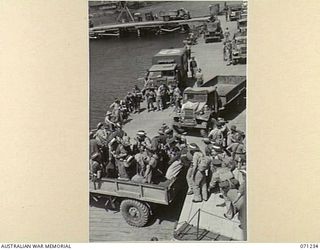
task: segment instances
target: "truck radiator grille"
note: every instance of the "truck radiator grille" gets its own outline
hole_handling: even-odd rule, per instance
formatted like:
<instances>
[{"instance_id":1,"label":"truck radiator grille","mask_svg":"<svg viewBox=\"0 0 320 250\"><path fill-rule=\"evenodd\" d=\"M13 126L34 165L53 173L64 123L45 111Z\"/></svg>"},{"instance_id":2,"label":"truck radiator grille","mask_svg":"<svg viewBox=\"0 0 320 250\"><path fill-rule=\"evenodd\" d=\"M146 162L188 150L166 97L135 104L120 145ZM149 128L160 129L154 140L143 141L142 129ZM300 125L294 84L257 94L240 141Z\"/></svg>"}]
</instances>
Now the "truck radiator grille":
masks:
<instances>
[{"instance_id":1,"label":"truck radiator grille","mask_svg":"<svg viewBox=\"0 0 320 250\"><path fill-rule=\"evenodd\" d=\"M184 112L184 118L187 119L193 119L194 117L194 111L191 109L185 109Z\"/></svg>"}]
</instances>

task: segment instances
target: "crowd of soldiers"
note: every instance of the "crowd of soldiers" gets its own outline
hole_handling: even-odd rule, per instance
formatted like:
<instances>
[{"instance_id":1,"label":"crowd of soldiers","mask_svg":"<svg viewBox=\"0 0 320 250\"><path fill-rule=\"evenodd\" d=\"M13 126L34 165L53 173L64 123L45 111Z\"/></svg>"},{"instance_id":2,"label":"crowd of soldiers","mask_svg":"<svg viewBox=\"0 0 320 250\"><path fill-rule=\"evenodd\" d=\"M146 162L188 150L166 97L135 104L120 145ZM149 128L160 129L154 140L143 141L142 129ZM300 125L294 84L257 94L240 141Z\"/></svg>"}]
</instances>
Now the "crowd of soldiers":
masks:
<instances>
[{"instance_id":1,"label":"crowd of soldiers","mask_svg":"<svg viewBox=\"0 0 320 250\"><path fill-rule=\"evenodd\" d=\"M159 128L157 136L150 138L144 130L137 131L136 135L132 140L118 122L114 127L107 124L99 123L96 131L90 133L90 178L94 180L103 177L116 178L120 180L152 184L165 185L181 173L185 173L188 186L188 195L193 195L193 203L207 201L211 194L218 193L225 202L217 206L226 206L225 218L232 219L238 212L240 220L244 222L242 208L245 199L246 167L245 134L233 125L229 128L226 121L222 118L218 118L214 123L214 127L203 141L205 147L203 152L196 143L188 143L185 136L174 132L172 128L164 124Z\"/></svg>"},{"instance_id":2,"label":"crowd of soldiers","mask_svg":"<svg viewBox=\"0 0 320 250\"><path fill-rule=\"evenodd\" d=\"M177 85L167 85L165 80L158 85L155 85L147 79L145 79L145 83L142 91L136 84L132 91L127 93L127 94L121 101L118 97L114 101L110 106L111 111L107 111L105 118L105 122L106 126L112 129L118 124L123 125L129 117L131 113L140 113L142 109L140 104L146 99L147 108L148 112L155 111L162 111L170 106L174 106L176 110L180 110L182 103L182 95L181 91Z\"/></svg>"}]
</instances>

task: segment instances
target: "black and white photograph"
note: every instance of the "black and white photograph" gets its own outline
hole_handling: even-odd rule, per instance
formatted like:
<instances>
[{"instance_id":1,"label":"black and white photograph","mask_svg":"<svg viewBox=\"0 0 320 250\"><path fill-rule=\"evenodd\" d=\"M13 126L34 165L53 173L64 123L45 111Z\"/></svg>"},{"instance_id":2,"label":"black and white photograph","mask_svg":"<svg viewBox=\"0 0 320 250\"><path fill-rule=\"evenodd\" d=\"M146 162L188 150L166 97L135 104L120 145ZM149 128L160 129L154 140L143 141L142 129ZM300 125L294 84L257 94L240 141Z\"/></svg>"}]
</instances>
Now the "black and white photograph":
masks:
<instances>
[{"instance_id":1,"label":"black and white photograph","mask_svg":"<svg viewBox=\"0 0 320 250\"><path fill-rule=\"evenodd\" d=\"M247 241L247 222L250 218L247 208L247 152L246 122L247 84L247 17L249 7L247 1L88 1L89 76L89 200L89 242L144 242L155 241L170 242L201 241L207 242L218 241Z\"/></svg>"}]
</instances>

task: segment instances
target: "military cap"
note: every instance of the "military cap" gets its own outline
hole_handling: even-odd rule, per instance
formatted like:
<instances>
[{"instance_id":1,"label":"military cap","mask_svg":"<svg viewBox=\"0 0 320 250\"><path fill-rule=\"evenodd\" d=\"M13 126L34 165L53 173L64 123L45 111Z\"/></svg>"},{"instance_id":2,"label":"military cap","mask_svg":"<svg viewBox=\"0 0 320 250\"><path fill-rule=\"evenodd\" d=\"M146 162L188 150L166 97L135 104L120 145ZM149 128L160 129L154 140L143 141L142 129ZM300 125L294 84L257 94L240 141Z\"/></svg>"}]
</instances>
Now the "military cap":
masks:
<instances>
[{"instance_id":1,"label":"military cap","mask_svg":"<svg viewBox=\"0 0 320 250\"><path fill-rule=\"evenodd\" d=\"M237 131L237 127L234 125L233 125L229 128L233 131Z\"/></svg>"},{"instance_id":2,"label":"military cap","mask_svg":"<svg viewBox=\"0 0 320 250\"><path fill-rule=\"evenodd\" d=\"M139 130L137 133L138 136L145 136L146 134L147 133L143 130Z\"/></svg>"}]
</instances>

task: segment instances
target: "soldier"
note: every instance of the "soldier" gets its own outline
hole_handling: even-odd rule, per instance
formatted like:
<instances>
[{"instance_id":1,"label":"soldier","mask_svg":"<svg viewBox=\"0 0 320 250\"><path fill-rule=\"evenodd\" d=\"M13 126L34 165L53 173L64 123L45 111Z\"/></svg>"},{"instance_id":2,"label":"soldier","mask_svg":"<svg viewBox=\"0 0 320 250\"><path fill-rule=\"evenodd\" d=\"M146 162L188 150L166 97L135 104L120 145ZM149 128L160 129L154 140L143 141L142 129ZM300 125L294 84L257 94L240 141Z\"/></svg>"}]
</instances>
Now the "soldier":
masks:
<instances>
[{"instance_id":1,"label":"soldier","mask_svg":"<svg viewBox=\"0 0 320 250\"><path fill-rule=\"evenodd\" d=\"M199 163L197 167L194 170L193 181L194 185L193 187L194 197L192 201L196 203L198 202L202 202L202 200L207 201L208 199L208 195L207 180L206 171L210 169L209 168L211 163L211 158L207 156L204 156L199 159Z\"/></svg>"},{"instance_id":2,"label":"soldier","mask_svg":"<svg viewBox=\"0 0 320 250\"><path fill-rule=\"evenodd\" d=\"M116 166L118 169L118 179L125 180L130 180L129 177L129 173L128 175L127 169L129 166L126 161L128 156L132 155L131 154L130 143L130 137L124 136L123 139L120 139L120 143L117 148L115 152L115 162Z\"/></svg>"},{"instance_id":3,"label":"soldier","mask_svg":"<svg viewBox=\"0 0 320 250\"><path fill-rule=\"evenodd\" d=\"M202 70L203 69L199 68L196 74L196 86L194 87L201 87L201 86L203 83L203 75Z\"/></svg>"},{"instance_id":4,"label":"soldier","mask_svg":"<svg viewBox=\"0 0 320 250\"><path fill-rule=\"evenodd\" d=\"M109 163L108 162L108 147L110 131L107 130L103 125L103 123L99 123L97 126L97 130L94 136L97 141L100 146L101 144L101 161L105 164Z\"/></svg>"},{"instance_id":5,"label":"soldier","mask_svg":"<svg viewBox=\"0 0 320 250\"><path fill-rule=\"evenodd\" d=\"M157 87L157 85L154 87L156 87L155 91L156 95L156 99L157 111L163 110L163 105L161 91L160 87Z\"/></svg>"},{"instance_id":6,"label":"soldier","mask_svg":"<svg viewBox=\"0 0 320 250\"><path fill-rule=\"evenodd\" d=\"M142 100L142 93L140 89L139 89L137 85L135 85L132 92L133 93L134 107L134 113L138 112L139 114L140 112L140 104Z\"/></svg>"},{"instance_id":7,"label":"soldier","mask_svg":"<svg viewBox=\"0 0 320 250\"><path fill-rule=\"evenodd\" d=\"M225 39L226 43L228 40L229 42L230 32L228 28L227 26L224 34Z\"/></svg>"},{"instance_id":8,"label":"soldier","mask_svg":"<svg viewBox=\"0 0 320 250\"><path fill-rule=\"evenodd\" d=\"M148 147L151 147L151 141L149 137L147 137L147 135L145 131L141 130L140 129L137 133L137 135L134 139L133 148L133 153L135 154L140 152L141 150L145 150L147 146Z\"/></svg>"},{"instance_id":9,"label":"soldier","mask_svg":"<svg viewBox=\"0 0 320 250\"><path fill-rule=\"evenodd\" d=\"M218 186L220 190L221 194L220 197L224 199L225 202L216 206L226 206L228 212L230 210L232 205L230 200L227 195L230 190L235 189L237 190L239 187L239 183L234 177L231 171L228 167L224 166L222 166L222 162L219 160L213 159L212 164L216 167L216 171L212 174L211 180L209 185L209 189L211 190ZM225 216L226 218L226 213Z\"/></svg>"},{"instance_id":10,"label":"soldier","mask_svg":"<svg viewBox=\"0 0 320 250\"><path fill-rule=\"evenodd\" d=\"M165 132L164 130L166 139L166 144L168 144L169 140L173 138L174 138L174 136L173 129L169 128L167 128L166 130L165 128Z\"/></svg>"},{"instance_id":11,"label":"soldier","mask_svg":"<svg viewBox=\"0 0 320 250\"><path fill-rule=\"evenodd\" d=\"M120 110L120 101L117 97L114 102L110 105L110 107L112 110L112 114L114 118L115 122L123 123L121 122L123 122L123 118Z\"/></svg>"},{"instance_id":12,"label":"soldier","mask_svg":"<svg viewBox=\"0 0 320 250\"><path fill-rule=\"evenodd\" d=\"M173 136L173 138L169 138L167 141L167 146L166 144L167 149L166 152L169 158L169 162L168 163L169 165L173 163L173 162L176 158L177 154L178 156L179 149L176 145L176 140Z\"/></svg>"},{"instance_id":13,"label":"soldier","mask_svg":"<svg viewBox=\"0 0 320 250\"><path fill-rule=\"evenodd\" d=\"M227 149L231 154L232 159L237 161L241 160L245 160L246 152L245 146L244 145L242 141L242 135L238 136L237 141L231 144L227 147Z\"/></svg>"},{"instance_id":14,"label":"soldier","mask_svg":"<svg viewBox=\"0 0 320 250\"><path fill-rule=\"evenodd\" d=\"M229 132L228 130L227 141L227 146L231 145L232 143L236 142L237 128L235 125L231 125Z\"/></svg>"},{"instance_id":15,"label":"soldier","mask_svg":"<svg viewBox=\"0 0 320 250\"><path fill-rule=\"evenodd\" d=\"M220 125L220 127L219 128L223 136L223 140L222 145L223 147L227 147L227 138L229 130L226 124L228 122L226 121L222 118L218 118L218 122Z\"/></svg>"},{"instance_id":16,"label":"soldier","mask_svg":"<svg viewBox=\"0 0 320 250\"><path fill-rule=\"evenodd\" d=\"M193 78L195 77L195 73L197 68L197 63L195 59L195 57L191 57L190 65L191 77Z\"/></svg>"},{"instance_id":17,"label":"soldier","mask_svg":"<svg viewBox=\"0 0 320 250\"><path fill-rule=\"evenodd\" d=\"M131 180L134 182L141 183L145 183L146 181L144 178L144 172L148 163L150 160L150 159L144 150L141 149L134 157L136 162L136 173L132 178Z\"/></svg>"},{"instance_id":18,"label":"soldier","mask_svg":"<svg viewBox=\"0 0 320 250\"><path fill-rule=\"evenodd\" d=\"M225 47L226 45L226 50L227 66L228 66L232 64L232 43L229 41L227 41Z\"/></svg>"},{"instance_id":19,"label":"soldier","mask_svg":"<svg viewBox=\"0 0 320 250\"><path fill-rule=\"evenodd\" d=\"M220 125L218 121L214 126L214 127L210 132L208 136L212 143L215 143L221 145L223 144L223 135L220 129L219 128Z\"/></svg>"},{"instance_id":20,"label":"soldier","mask_svg":"<svg viewBox=\"0 0 320 250\"><path fill-rule=\"evenodd\" d=\"M90 132L89 135L89 146L90 144L89 149L90 149L89 152L89 157L96 153L99 155L98 158L100 162L101 160L101 148L103 145L95 138L94 137L95 134L92 132Z\"/></svg>"},{"instance_id":21,"label":"soldier","mask_svg":"<svg viewBox=\"0 0 320 250\"><path fill-rule=\"evenodd\" d=\"M102 172L103 167L102 166L98 159L99 157L99 153L93 153L95 154L91 155L89 162L89 169L90 175L92 179L92 180L99 179L101 178Z\"/></svg>"},{"instance_id":22,"label":"soldier","mask_svg":"<svg viewBox=\"0 0 320 250\"><path fill-rule=\"evenodd\" d=\"M158 158L157 154L152 154L152 156L150 157L145 169L144 174L145 175L143 175L146 181L146 183L152 183L153 179L153 176L156 170L157 170L157 166L159 158Z\"/></svg>"},{"instance_id":23,"label":"soldier","mask_svg":"<svg viewBox=\"0 0 320 250\"><path fill-rule=\"evenodd\" d=\"M115 130L110 136L109 139L111 140L116 137L122 138L128 134L123 130L121 123L120 125L120 123L116 123Z\"/></svg>"},{"instance_id":24,"label":"soldier","mask_svg":"<svg viewBox=\"0 0 320 250\"><path fill-rule=\"evenodd\" d=\"M124 99L125 101L126 107L129 113L130 111L130 113L133 112L134 109L133 104L133 96L131 92L128 92Z\"/></svg>"},{"instance_id":25,"label":"soldier","mask_svg":"<svg viewBox=\"0 0 320 250\"><path fill-rule=\"evenodd\" d=\"M147 88L145 94L145 95L147 99L147 106L148 112L153 111L154 111L154 104L153 104L155 100L156 96L156 94L153 88Z\"/></svg>"},{"instance_id":26,"label":"soldier","mask_svg":"<svg viewBox=\"0 0 320 250\"><path fill-rule=\"evenodd\" d=\"M187 195L191 195L193 194L194 178L193 178L196 167L197 168L200 161L201 157L203 157L203 153L200 150L197 144L193 143L189 144L189 152L191 153L192 157L192 162L188 170L187 175L186 177L189 189Z\"/></svg>"},{"instance_id":27,"label":"soldier","mask_svg":"<svg viewBox=\"0 0 320 250\"><path fill-rule=\"evenodd\" d=\"M179 89L177 85L173 91L173 100L175 108L174 110L175 112L179 112L181 108L181 103L182 97L180 89Z\"/></svg>"},{"instance_id":28,"label":"soldier","mask_svg":"<svg viewBox=\"0 0 320 250\"><path fill-rule=\"evenodd\" d=\"M106 129L110 131L113 131L115 127L115 120L113 114L112 116L112 112L108 111L107 112L105 116L105 121L104 119L105 123Z\"/></svg>"}]
</instances>

